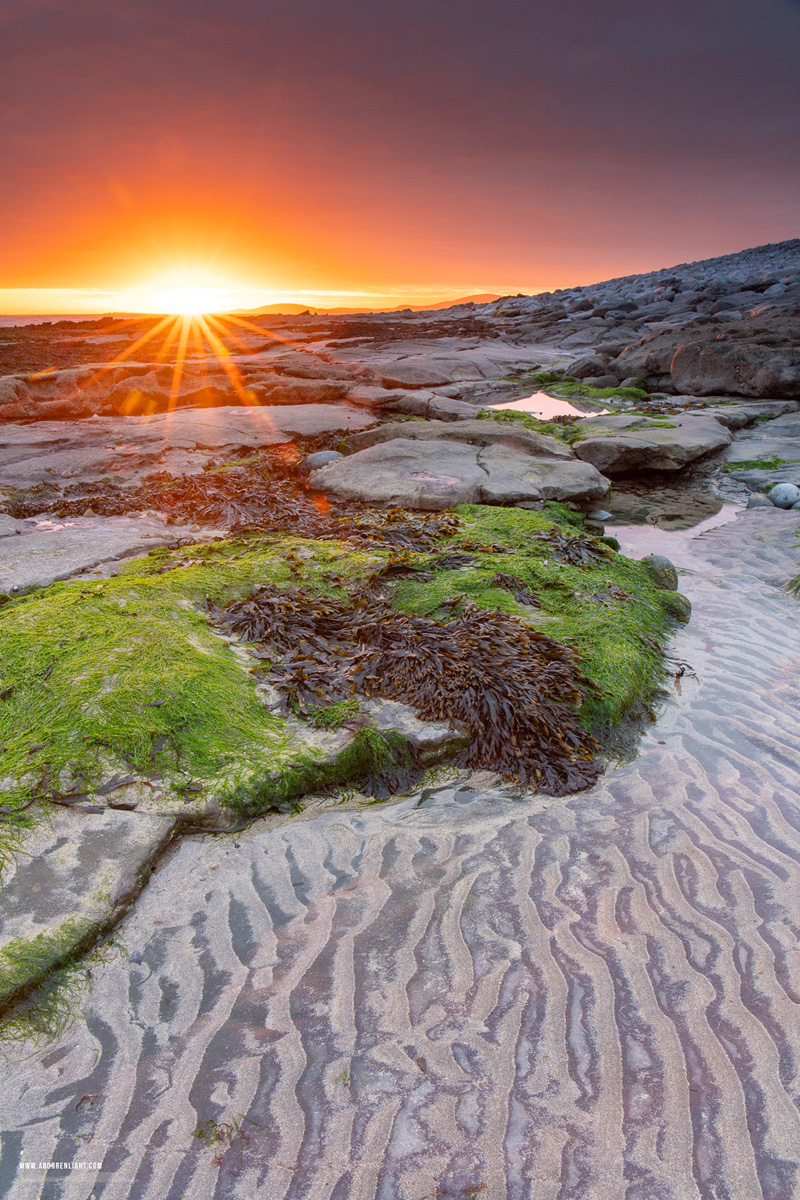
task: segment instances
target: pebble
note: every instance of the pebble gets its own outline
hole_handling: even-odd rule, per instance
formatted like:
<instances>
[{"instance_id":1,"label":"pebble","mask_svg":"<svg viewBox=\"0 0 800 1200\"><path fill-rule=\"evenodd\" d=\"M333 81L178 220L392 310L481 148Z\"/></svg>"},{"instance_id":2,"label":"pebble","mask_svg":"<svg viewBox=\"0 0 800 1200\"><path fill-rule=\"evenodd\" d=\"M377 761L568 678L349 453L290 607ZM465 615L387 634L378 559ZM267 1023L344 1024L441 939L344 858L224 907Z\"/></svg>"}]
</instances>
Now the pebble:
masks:
<instances>
[{"instance_id":1,"label":"pebble","mask_svg":"<svg viewBox=\"0 0 800 1200\"><path fill-rule=\"evenodd\" d=\"M754 494L749 497L747 504L747 509L770 508L773 506L770 500L766 495L760 494Z\"/></svg>"}]
</instances>

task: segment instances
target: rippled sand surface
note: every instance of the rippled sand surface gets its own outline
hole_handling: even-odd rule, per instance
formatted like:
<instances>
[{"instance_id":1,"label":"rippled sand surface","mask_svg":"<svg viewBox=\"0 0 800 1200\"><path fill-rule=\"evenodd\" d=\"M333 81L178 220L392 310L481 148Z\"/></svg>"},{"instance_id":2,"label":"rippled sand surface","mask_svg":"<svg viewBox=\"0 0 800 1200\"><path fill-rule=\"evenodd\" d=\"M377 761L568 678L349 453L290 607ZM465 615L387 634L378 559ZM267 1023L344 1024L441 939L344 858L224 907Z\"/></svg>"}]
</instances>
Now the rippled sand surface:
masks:
<instances>
[{"instance_id":1,"label":"rippled sand surface","mask_svg":"<svg viewBox=\"0 0 800 1200\"><path fill-rule=\"evenodd\" d=\"M443 1196L485 1200L788 1200L800 1190L800 705L798 606L783 587L798 568L795 513L751 511L691 542L682 587L695 602L695 620L677 637L673 652L692 666L634 762L610 774L592 791L562 801L444 786L394 805L328 813L273 829L256 824L240 841L186 840L155 876L122 931L129 951L142 951L140 966L119 957L98 971L79 1022L57 1045L12 1049L0 1100L7 1195L145 1200L419 1200ZM104 1160L101 1174L73 1172L66 1182L14 1173L19 1158ZM228 1125L232 1136L209 1148L192 1134L209 1117Z\"/></svg>"}]
</instances>

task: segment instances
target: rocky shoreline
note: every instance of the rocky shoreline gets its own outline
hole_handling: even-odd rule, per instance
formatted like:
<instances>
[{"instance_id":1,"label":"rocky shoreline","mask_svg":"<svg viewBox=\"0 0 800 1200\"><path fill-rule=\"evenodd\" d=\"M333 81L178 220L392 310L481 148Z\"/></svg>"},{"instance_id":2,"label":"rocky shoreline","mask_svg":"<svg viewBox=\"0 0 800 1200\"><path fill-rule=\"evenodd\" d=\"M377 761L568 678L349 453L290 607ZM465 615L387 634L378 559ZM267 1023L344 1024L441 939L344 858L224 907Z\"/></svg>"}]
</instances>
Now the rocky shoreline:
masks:
<instances>
[{"instance_id":1,"label":"rocky shoreline","mask_svg":"<svg viewBox=\"0 0 800 1200\"><path fill-rule=\"evenodd\" d=\"M671 656L669 640L692 612L671 563L657 552L628 559L612 534L631 522L684 530L730 506L766 509L743 517L742 529L788 528L800 503L800 240L721 259L544 296L511 298L434 313L276 318L237 332L238 348L224 363L209 355L138 362L150 322L122 331L107 320L0 333L0 605L2 751L0 954L5 1037L55 1035L71 1014L61 1001L86 952L108 945L160 861L169 861L181 837L233 837L246 828L274 830L331 808L348 814L434 781L443 770L501 791L511 777L527 803L615 786L615 755L657 708L660 688L692 668Z\"/></svg>"}]
</instances>

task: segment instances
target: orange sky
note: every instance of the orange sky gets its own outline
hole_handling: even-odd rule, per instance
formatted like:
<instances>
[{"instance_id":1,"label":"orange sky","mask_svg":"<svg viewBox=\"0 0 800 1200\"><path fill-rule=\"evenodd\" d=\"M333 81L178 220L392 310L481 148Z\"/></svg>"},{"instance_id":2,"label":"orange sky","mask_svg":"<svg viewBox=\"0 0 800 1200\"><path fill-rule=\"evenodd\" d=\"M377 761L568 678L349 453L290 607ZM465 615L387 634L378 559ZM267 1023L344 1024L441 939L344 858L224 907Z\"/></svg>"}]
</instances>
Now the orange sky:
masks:
<instances>
[{"instance_id":1,"label":"orange sky","mask_svg":"<svg viewBox=\"0 0 800 1200\"><path fill-rule=\"evenodd\" d=\"M297 0L291 6L271 0L174 0L167 8L154 0L74 0L8 0L0 14L0 312L119 311L161 287L197 281L226 289L237 307L294 297L312 305L384 306L472 293L547 290L720 253L797 235L800 6L792 0L606 0L573 0L570 7L551 0L407 0L403 6L379 6L371 0Z\"/></svg>"}]
</instances>

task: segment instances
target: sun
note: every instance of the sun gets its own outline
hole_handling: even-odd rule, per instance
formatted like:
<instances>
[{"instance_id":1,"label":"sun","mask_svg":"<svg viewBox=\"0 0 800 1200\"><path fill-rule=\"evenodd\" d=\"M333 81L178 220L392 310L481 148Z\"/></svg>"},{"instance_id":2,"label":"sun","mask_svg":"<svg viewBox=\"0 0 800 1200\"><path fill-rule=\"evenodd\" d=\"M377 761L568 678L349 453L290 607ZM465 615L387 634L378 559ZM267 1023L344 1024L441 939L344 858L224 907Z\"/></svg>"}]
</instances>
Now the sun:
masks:
<instances>
[{"instance_id":1,"label":"sun","mask_svg":"<svg viewBox=\"0 0 800 1200\"><path fill-rule=\"evenodd\" d=\"M209 313L224 312L230 307L230 298L227 290L219 287L192 285L184 285L155 291L146 297L148 310L154 313L187 316L198 316Z\"/></svg>"}]
</instances>

